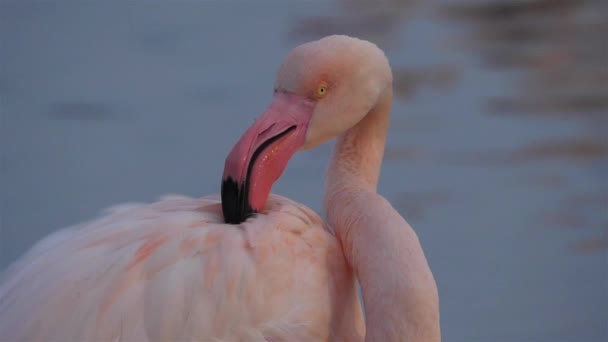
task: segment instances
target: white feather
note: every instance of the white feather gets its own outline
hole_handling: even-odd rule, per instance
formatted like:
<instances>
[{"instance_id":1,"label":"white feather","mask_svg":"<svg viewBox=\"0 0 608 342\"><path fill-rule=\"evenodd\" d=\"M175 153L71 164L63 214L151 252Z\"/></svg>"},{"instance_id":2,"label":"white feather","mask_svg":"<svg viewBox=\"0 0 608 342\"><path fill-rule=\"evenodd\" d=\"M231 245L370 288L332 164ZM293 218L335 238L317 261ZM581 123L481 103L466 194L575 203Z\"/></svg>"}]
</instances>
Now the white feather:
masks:
<instances>
[{"instance_id":1,"label":"white feather","mask_svg":"<svg viewBox=\"0 0 608 342\"><path fill-rule=\"evenodd\" d=\"M268 203L268 211L240 225L223 225L219 198L211 197L196 199L179 196L165 197L153 204L120 206L93 221L59 231L42 240L3 274L0 286L0 336L4 341L184 341L327 340L334 325L344 326L342 315L351 317L351 324L359 324L360 307L354 295L354 279L343 258L338 242L312 210L273 194Z\"/></svg>"}]
</instances>

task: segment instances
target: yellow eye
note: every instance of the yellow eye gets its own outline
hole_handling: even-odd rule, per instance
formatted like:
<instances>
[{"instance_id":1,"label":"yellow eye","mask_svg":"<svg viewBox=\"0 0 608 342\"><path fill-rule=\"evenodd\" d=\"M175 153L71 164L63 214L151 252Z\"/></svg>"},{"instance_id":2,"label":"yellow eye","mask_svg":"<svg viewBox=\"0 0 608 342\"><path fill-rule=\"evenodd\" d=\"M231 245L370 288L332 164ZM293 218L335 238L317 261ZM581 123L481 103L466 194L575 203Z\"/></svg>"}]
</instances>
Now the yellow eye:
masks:
<instances>
[{"instance_id":1,"label":"yellow eye","mask_svg":"<svg viewBox=\"0 0 608 342\"><path fill-rule=\"evenodd\" d=\"M317 89L316 95L319 97L322 97L326 95L328 90L328 88L326 84L321 84Z\"/></svg>"}]
</instances>

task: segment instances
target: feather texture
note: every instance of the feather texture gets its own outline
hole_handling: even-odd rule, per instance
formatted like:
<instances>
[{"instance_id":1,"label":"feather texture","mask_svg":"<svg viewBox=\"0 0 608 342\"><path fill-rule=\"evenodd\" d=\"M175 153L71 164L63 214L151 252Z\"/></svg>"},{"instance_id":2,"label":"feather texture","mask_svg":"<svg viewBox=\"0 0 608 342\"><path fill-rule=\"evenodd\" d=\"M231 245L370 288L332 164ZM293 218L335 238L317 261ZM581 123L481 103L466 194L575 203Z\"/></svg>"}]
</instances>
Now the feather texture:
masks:
<instances>
[{"instance_id":1,"label":"feather texture","mask_svg":"<svg viewBox=\"0 0 608 342\"><path fill-rule=\"evenodd\" d=\"M3 340L20 341L316 341L332 339L353 339L362 335L363 323L353 275L345 261L338 241L317 215L309 209L283 197L271 195L265 212L239 225L224 225L218 197L194 198L171 196L149 205L135 204L112 208L96 220L59 231L42 240L3 274L0 289L0 334Z\"/></svg>"}]
</instances>

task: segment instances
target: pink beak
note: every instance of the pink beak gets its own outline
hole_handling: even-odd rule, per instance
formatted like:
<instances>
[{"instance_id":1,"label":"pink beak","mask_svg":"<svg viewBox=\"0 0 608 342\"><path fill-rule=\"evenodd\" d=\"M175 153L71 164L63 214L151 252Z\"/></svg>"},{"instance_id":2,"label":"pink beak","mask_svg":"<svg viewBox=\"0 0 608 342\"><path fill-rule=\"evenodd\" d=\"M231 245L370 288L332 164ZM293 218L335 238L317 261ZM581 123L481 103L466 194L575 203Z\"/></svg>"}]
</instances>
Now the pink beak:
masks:
<instances>
[{"instance_id":1,"label":"pink beak","mask_svg":"<svg viewBox=\"0 0 608 342\"><path fill-rule=\"evenodd\" d=\"M273 184L281 175L290 159L304 143L307 129L314 109L315 101L301 96L276 91L272 102L269 107L242 136L226 158L221 191L223 212L226 223L238 224L244 221L251 215L262 211L269 195Z\"/></svg>"}]
</instances>

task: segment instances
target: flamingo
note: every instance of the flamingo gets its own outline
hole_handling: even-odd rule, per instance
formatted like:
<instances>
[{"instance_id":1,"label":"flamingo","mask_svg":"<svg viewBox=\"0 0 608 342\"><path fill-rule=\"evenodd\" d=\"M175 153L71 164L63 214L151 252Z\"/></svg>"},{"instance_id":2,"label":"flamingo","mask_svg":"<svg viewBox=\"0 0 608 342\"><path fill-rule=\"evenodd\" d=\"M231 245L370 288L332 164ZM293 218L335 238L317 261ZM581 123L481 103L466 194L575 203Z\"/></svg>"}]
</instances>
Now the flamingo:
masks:
<instances>
[{"instance_id":1,"label":"flamingo","mask_svg":"<svg viewBox=\"0 0 608 342\"><path fill-rule=\"evenodd\" d=\"M440 341L438 289L416 234L388 201L376 192L392 101L392 72L385 54L373 43L346 36L331 36L301 45L291 51L278 70L271 105L242 136L226 158L220 197L216 195L200 198L167 196L152 204L116 206L92 221L61 230L43 239L7 269L0 282L0 339L10 341ZM338 136L327 174L324 201L327 223L307 207L269 192L295 152L321 144ZM364 307L360 303L355 280L359 279Z\"/></svg>"}]
</instances>

